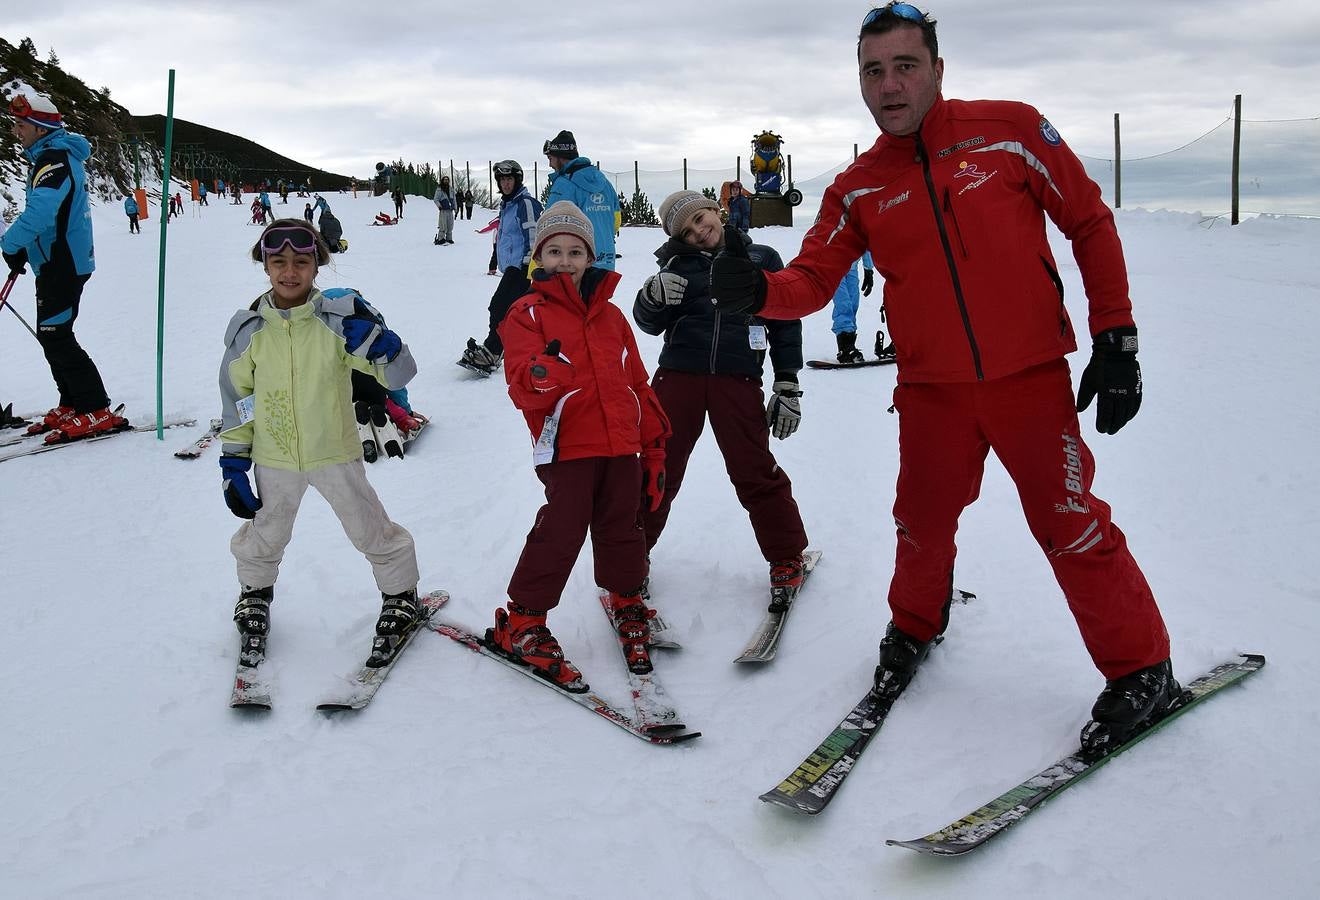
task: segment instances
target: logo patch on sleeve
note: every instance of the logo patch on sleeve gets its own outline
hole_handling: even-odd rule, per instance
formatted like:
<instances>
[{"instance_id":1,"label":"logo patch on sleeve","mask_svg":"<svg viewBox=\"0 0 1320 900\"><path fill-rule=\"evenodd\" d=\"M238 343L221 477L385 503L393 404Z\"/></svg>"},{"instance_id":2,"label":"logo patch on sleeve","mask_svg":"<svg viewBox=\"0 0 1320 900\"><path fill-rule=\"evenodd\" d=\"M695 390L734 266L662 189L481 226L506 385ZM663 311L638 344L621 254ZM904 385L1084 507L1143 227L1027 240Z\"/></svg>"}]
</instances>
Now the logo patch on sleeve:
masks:
<instances>
[{"instance_id":1,"label":"logo patch on sleeve","mask_svg":"<svg viewBox=\"0 0 1320 900\"><path fill-rule=\"evenodd\" d=\"M1048 120L1042 117L1039 124L1039 129L1042 137L1046 143L1052 146L1059 146L1061 143L1061 137L1058 132Z\"/></svg>"},{"instance_id":2,"label":"logo patch on sleeve","mask_svg":"<svg viewBox=\"0 0 1320 900\"><path fill-rule=\"evenodd\" d=\"M65 164L61 162L45 164L33 175L32 184L33 188L57 186L62 181L65 174Z\"/></svg>"}]
</instances>

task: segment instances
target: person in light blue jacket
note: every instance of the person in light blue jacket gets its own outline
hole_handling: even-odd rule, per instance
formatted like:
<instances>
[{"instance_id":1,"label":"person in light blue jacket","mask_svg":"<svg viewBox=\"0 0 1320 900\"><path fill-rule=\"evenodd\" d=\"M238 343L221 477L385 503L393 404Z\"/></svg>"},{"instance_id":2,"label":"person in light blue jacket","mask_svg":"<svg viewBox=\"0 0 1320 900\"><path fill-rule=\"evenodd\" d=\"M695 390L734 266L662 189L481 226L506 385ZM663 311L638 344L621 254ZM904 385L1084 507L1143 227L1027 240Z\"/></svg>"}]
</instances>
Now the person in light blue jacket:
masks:
<instances>
[{"instance_id":1,"label":"person in light blue jacket","mask_svg":"<svg viewBox=\"0 0 1320 900\"><path fill-rule=\"evenodd\" d=\"M532 196L523 183L523 168L514 160L502 160L493 166L496 183L502 197L495 250L496 262L502 275L488 307L488 333L482 342L470 337L458 364L488 378L503 360L503 344L497 330L512 304L530 290L529 267L536 234L537 222L543 210L541 203Z\"/></svg>"},{"instance_id":2,"label":"person in light blue jacket","mask_svg":"<svg viewBox=\"0 0 1320 900\"><path fill-rule=\"evenodd\" d=\"M562 200L573 202L592 222L597 254L594 267L610 270L615 268L615 243L616 215L621 211L617 193L607 178L588 158L579 155L575 139L571 131L563 130L554 138L544 141L543 150L553 171L549 176L550 190L546 200L547 206Z\"/></svg>"},{"instance_id":3,"label":"person in light blue jacket","mask_svg":"<svg viewBox=\"0 0 1320 900\"><path fill-rule=\"evenodd\" d=\"M123 206L129 221L130 233L140 233L139 217L140 211L134 195L130 195L125 196Z\"/></svg>"}]
</instances>

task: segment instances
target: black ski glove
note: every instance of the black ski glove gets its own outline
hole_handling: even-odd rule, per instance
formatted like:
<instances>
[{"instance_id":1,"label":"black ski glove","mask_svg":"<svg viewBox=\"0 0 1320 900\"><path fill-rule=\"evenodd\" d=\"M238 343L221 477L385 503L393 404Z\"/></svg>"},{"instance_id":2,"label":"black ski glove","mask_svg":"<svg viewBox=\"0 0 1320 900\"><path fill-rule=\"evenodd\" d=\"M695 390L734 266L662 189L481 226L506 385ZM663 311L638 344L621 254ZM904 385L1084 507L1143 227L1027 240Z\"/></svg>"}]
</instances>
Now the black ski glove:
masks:
<instances>
[{"instance_id":1,"label":"black ski glove","mask_svg":"<svg viewBox=\"0 0 1320 900\"><path fill-rule=\"evenodd\" d=\"M26 272L26 266L28 259L26 248L21 248L14 253L4 252L0 252L3 257L4 261L8 266L13 276L21 275Z\"/></svg>"},{"instance_id":2,"label":"black ski glove","mask_svg":"<svg viewBox=\"0 0 1320 900\"><path fill-rule=\"evenodd\" d=\"M874 271L870 268L865 268L860 288L862 296L869 296L873 289L874 285Z\"/></svg>"},{"instance_id":3,"label":"black ski glove","mask_svg":"<svg viewBox=\"0 0 1320 900\"><path fill-rule=\"evenodd\" d=\"M733 225L725 225L725 248L712 259L710 279L710 292L712 300L722 313L754 315L764 307L766 295L766 283L764 274L750 260L742 235Z\"/></svg>"},{"instance_id":4,"label":"black ski glove","mask_svg":"<svg viewBox=\"0 0 1320 900\"><path fill-rule=\"evenodd\" d=\"M1115 434L1136 415L1140 407L1142 388L1140 368L1136 358L1138 341L1136 327L1123 326L1106 330L1094 337L1092 358L1083 372L1078 391L1076 408L1079 413L1088 408L1093 398L1098 397L1096 420L1096 428L1100 433Z\"/></svg>"}]
</instances>

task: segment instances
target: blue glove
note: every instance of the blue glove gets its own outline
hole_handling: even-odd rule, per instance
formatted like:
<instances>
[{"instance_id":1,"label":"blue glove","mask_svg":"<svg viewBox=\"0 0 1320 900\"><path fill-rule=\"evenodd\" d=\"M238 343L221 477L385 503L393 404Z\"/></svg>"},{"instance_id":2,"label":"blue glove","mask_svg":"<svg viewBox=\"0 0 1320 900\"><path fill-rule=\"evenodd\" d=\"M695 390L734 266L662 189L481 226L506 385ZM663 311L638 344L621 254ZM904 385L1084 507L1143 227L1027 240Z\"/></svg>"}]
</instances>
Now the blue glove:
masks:
<instances>
[{"instance_id":1,"label":"blue glove","mask_svg":"<svg viewBox=\"0 0 1320 900\"><path fill-rule=\"evenodd\" d=\"M353 316L343 319L343 330L345 338L345 349L350 354L364 356L368 361L376 362L384 358L387 362L397 356L402 347L402 342L396 333L384 327L383 323ZM365 353L361 352L364 345L367 349Z\"/></svg>"},{"instance_id":2,"label":"blue glove","mask_svg":"<svg viewBox=\"0 0 1320 900\"><path fill-rule=\"evenodd\" d=\"M262 506L262 502L253 491L247 474L251 467L251 458L223 454L220 459L223 481L223 491L226 504L232 513L237 517L249 520L255 518L256 513Z\"/></svg>"}]
</instances>

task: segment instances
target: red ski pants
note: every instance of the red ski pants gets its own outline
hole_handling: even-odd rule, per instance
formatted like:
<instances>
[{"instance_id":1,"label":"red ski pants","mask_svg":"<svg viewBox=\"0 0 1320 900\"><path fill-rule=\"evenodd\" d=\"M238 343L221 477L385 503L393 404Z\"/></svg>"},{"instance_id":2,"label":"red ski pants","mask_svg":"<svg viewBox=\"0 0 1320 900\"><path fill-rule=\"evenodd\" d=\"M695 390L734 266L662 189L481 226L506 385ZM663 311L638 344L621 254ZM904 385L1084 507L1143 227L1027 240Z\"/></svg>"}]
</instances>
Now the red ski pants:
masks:
<instances>
[{"instance_id":1,"label":"red ski pants","mask_svg":"<svg viewBox=\"0 0 1320 900\"><path fill-rule=\"evenodd\" d=\"M894 513L898 534L895 569L888 596L895 625L915 638L929 640L943 628L956 551L954 540L960 513L978 497L987 452L992 448L1016 485L1029 528L1045 554L1064 593L1094 663L1107 680L1165 660L1169 655L1168 635L1154 597L1106 503L1091 493L1095 461L1081 437L1067 362L1061 359L995 381L960 384L900 384L893 395L899 416L899 467Z\"/></svg>"},{"instance_id":2,"label":"red ski pants","mask_svg":"<svg viewBox=\"0 0 1320 900\"><path fill-rule=\"evenodd\" d=\"M638 519L638 503L641 490L641 467L637 455L614 457L596 457L548 463L536 467L537 476L545 486L546 502L538 512L508 587L509 599L532 612L545 612L556 607L589 531L591 535L596 585L622 594L639 588L647 574L645 538Z\"/></svg>"}]
</instances>

